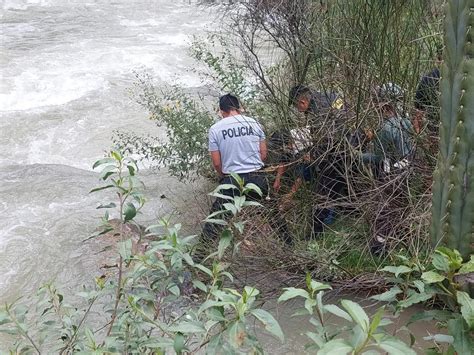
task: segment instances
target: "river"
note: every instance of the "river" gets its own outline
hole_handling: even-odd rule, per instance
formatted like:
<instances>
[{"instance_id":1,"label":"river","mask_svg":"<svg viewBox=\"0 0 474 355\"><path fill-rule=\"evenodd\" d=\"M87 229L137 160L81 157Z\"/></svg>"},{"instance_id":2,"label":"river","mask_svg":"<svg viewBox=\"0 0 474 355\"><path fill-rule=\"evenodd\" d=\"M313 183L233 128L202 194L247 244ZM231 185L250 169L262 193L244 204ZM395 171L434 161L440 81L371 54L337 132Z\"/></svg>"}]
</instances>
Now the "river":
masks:
<instances>
[{"instance_id":1,"label":"river","mask_svg":"<svg viewBox=\"0 0 474 355\"><path fill-rule=\"evenodd\" d=\"M134 71L148 71L160 83L176 83L192 89L201 85L199 77L188 69L194 65L187 53L191 35L203 33L212 23L207 8L189 5L189 1L155 0L91 0L1 0L1 22L0 145L0 216L0 301L8 301L23 293L31 292L43 283L53 279L68 289L87 281L96 271L96 262L90 255L95 253L94 244L80 242L91 234L99 223L100 212L94 208L108 196L89 194L89 190L98 185L98 175L91 168L94 161L102 157L112 144L111 139L113 129L123 129L160 134L160 129L147 119L148 113L130 99L129 91L134 81ZM192 195L176 188L179 183L164 172L149 172L143 173L149 201L140 220L149 221L168 214ZM189 192L192 185L183 190ZM169 198L160 199L163 194Z\"/></svg>"}]
</instances>

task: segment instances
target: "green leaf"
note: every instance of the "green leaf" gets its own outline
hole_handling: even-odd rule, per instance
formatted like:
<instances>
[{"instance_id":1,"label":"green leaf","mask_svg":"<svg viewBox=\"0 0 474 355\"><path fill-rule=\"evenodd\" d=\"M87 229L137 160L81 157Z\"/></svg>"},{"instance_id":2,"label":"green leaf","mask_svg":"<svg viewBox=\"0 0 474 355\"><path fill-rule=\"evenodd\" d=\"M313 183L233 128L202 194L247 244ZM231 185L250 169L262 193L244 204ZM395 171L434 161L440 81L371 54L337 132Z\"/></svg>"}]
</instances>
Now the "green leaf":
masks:
<instances>
[{"instance_id":1,"label":"green leaf","mask_svg":"<svg viewBox=\"0 0 474 355\"><path fill-rule=\"evenodd\" d=\"M352 320L349 314L337 306L332 304L328 304L330 305L324 305L324 309L328 312L342 318L348 320L346 321L350 321Z\"/></svg>"},{"instance_id":2,"label":"green leaf","mask_svg":"<svg viewBox=\"0 0 474 355\"><path fill-rule=\"evenodd\" d=\"M412 315L407 324L409 325L410 324L419 321L427 321L436 320L442 322L446 322L450 319L452 318L452 312L451 312L447 310L428 310L430 311L426 311L418 312Z\"/></svg>"},{"instance_id":3,"label":"green leaf","mask_svg":"<svg viewBox=\"0 0 474 355\"><path fill-rule=\"evenodd\" d=\"M458 291L456 294L458 303L461 305L461 313L468 326L470 330L474 330L474 300L470 298L469 294L465 293L467 292Z\"/></svg>"},{"instance_id":4,"label":"green leaf","mask_svg":"<svg viewBox=\"0 0 474 355\"><path fill-rule=\"evenodd\" d=\"M437 273L433 271L426 271L428 272L423 272L421 276L422 280L429 284L441 282L446 278L444 276Z\"/></svg>"},{"instance_id":5,"label":"green leaf","mask_svg":"<svg viewBox=\"0 0 474 355\"><path fill-rule=\"evenodd\" d=\"M339 339L335 339L328 342L316 353L319 355L345 355L353 352L353 347L347 342L343 340Z\"/></svg>"},{"instance_id":6,"label":"green leaf","mask_svg":"<svg viewBox=\"0 0 474 355\"><path fill-rule=\"evenodd\" d=\"M459 318L448 320L448 330L449 334L453 336L454 340L453 342L453 346L457 353L465 355L473 354L474 344L473 339L468 328L467 330L467 325L461 317L457 317Z\"/></svg>"},{"instance_id":7,"label":"green leaf","mask_svg":"<svg viewBox=\"0 0 474 355\"><path fill-rule=\"evenodd\" d=\"M102 165L107 164L111 164L115 163L115 160L112 158L103 158L105 159L101 159L95 162L92 167L93 170L99 166Z\"/></svg>"},{"instance_id":8,"label":"green leaf","mask_svg":"<svg viewBox=\"0 0 474 355\"><path fill-rule=\"evenodd\" d=\"M370 323L369 332L370 334L374 334L374 333L379 326L381 322L382 318L383 315L385 310L384 307L381 307L376 313L372 319L372 322Z\"/></svg>"},{"instance_id":9,"label":"green leaf","mask_svg":"<svg viewBox=\"0 0 474 355\"><path fill-rule=\"evenodd\" d=\"M109 166L105 166L100 173L99 176L100 179L105 181L109 177L116 172L117 169L116 166L112 165L107 165Z\"/></svg>"},{"instance_id":10,"label":"green leaf","mask_svg":"<svg viewBox=\"0 0 474 355\"><path fill-rule=\"evenodd\" d=\"M350 340L350 343L352 347L356 349L362 346L362 345L366 340L368 336L364 330L358 325L357 325L353 328L352 332L352 336Z\"/></svg>"},{"instance_id":11,"label":"green leaf","mask_svg":"<svg viewBox=\"0 0 474 355\"><path fill-rule=\"evenodd\" d=\"M218 256L220 260L223 257L225 250L231 245L233 238L232 232L228 229L227 229L222 232L222 233L219 240L218 249Z\"/></svg>"},{"instance_id":12,"label":"green leaf","mask_svg":"<svg viewBox=\"0 0 474 355\"><path fill-rule=\"evenodd\" d=\"M260 196L264 195L263 194L260 188L256 184L252 183L247 183L249 184L246 184L244 189L244 193L248 193L250 191L254 191Z\"/></svg>"},{"instance_id":13,"label":"green leaf","mask_svg":"<svg viewBox=\"0 0 474 355\"><path fill-rule=\"evenodd\" d=\"M235 196L234 199L234 205L238 212L240 212L245 201L246 201L246 197L244 196Z\"/></svg>"},{"instance_id":14,"label":"green leaf","mask_svg":"<svg viewBox=\"0 0 474 355\"><path fill-rule=\"evenodd\" d=\"M446 256L439 254L434 254L432 258L432 263L435 268L440 271L449 272L450 269L449 264L448 258Z\"/></svg>"},{"instance_id":15,"label":"green leaf","mask_svg":"<svg viewBox=\"0 0 474 355\"><path fill-rule=\"evenodd\" d=\"M206 292L208 291L207 287L202 281L198 280L193 280L192 282L194 287L204 292Z\"/></svg>"},{"instance_id":16,"label":"green leaf","mask_svg":"<svg viewBox=\"0 0 474 355\"><path fill-rule=\"evenodd\" d=\"M474 255L471 255L469 261L463 264L457 274L464 274L474 272Z\"/></svg>"},{"instance_id":17,"label":"green leaf","mask_svg":"<svg viewBox=\"0 0 474 355\"><path fill-rule=\"evenodd\" d=\"M401 266L386 266L380 271L384 271L392 273L397 277L401 274L409 273L413 271L412 269L404 265L399 265Z\"/></svg>"},{"instance_id":18,"label":"green leaf","mask_svg":"<svg viewBox=\"0 0 474 355\"><path fill-rule=\"evenodd\" d=\"M312 314L313 312L313 307L317 305L317 301L315 299L309 298L307 299L306 299L304 303L304 307L306 308L309 314Z\"/></svg>"},{"instance_id":19,"label":"green leaf","mask_svg":"<svg viewBox=\"0 0 474 355\"><path fill-rule=\"evenodd\" d=\"M418 290L420 293L424 293L425 291L425 283L420 280L414 280L413 282L415 286Z\"/></svg>"},{"instance_id":20,"label":"green leaf","mask_svg":"<svg viewBox=\"0 0 474 355\"><path fill-rule=\"evenodd\" d=\"M173 347L176 352L176 354L181 354L184 348L185 344L185 339L183 335L179 333L175 335L174 344L173 342Z\"/></svg>"},{"instance_id":21,"label":"green leaf","mask_svg":"<svg viewBox=\"0 0 474 355\"><path fill-rule=\"evenodd\" d=\"M192 258L188 253L183 253L185 254L182 254L183 259L185 260L188 265L193 266L194 264L194 262Z\"/></svg>"},{"instance_id":22,"label":"green leaf","mask_svg":"<svg viewBox=\"0 0 474 355\"><path fill-rule=\"evenodd\" d=\"M416 352L412 349L406 344L400 340L396 338L392 337L388 337L390 338L385 338L378 344L380 348L387 352L390 355L416 355Z\"/></svg>"},{"instance_id":23,"label":"green leaf","mask_svg":"<svg viewBox=\"0 0 474 355\"><path fill-rule=\"evenodd\" d=\"M389 290L381 294L370 297L372 299L384 302L392 302L397 300L396 296L401 293L403 292L398 286L394 286Z\"/></svg>"},{"instance_id":24,"label":"green leaf","mask_svg":"<svg viewBox=\"0 0 474 355\"><path fill-rule=\"evenodd\" d=\"M11 323L12 321L10 318L10 317L6 311L0 311L0 326L6 324ZM46 309L43 313L43 315L47 311L53 307L48 307L50 308L46 308Z\"/></svg>"},{"instance_id":25,"label":"green leaf","mask_svg":"<svg viewBox=\"0 0 474 355\"><path fill-rule=\"evenodd\" d=\"M310 298L310 296L307 291L302 289L291 287L287 288L284 288L284 293L278 298L278 302L282 302L298 297L302 297L306 299Z\"/></svg>"},{"instance_id":26,"label":"green leaf","mask_svg":"<svg viewBox=\"0 0 474 355\"><path fill-rule=\"evenodd\" d=\"M120 152L118 151L111 151L110 153L113 158L117 161L121 161L122 160L122 156Z\"/></svg>"},{"instance_id":27,"label":"green leaf","mask_svg":"<svg viewBox=\"0 0 474 355\"><path fill-rule=\"evenodd\" d=\"M310 287L313 292L316 292L322 290L328 289L332 289L332 287L330 285L322 283L312 280L310 282Z\"/></svg>"},{"instance_id":28,"label":"green leaf","mask_svg":"<svg viewBox=\"0 0 474 355\"><path fill-rule=\"evenodd\" d=\"M109 232L114 230L114 228L106 226L104 229L93 233L92 235L87 238L83 240L82 241L82 242L86 242L87 241L105 234Z\"/></svg>"},{"instance_id":29,"label":"green leaf","mask_svg":"<svg viewBox=\"0 0 474 355\"><path fill-rule=\"evenodd\" d=\"M235 348L240 348L243 344L247 336L245 330L245 328L242 322L238 321L234 321L232 325L230 326L228 330L229 336L229 341L231 345Z\"/></svg>"},{"instance_id":30,"label":"green leaf","mask_svg":"<svg viewBox=\"0 0 474 355\"><path fill-rule=\"evenodd\" d=\"M135 168L131 165L127 165L127 168L129 172L130 176L134 176L135 174Z\"/></svg>"},{"instance_id":31,"label":"green leaf","mask_svg":"<svg viewBox=\"0 0 474 355\"><path fill-rule=\"evenodd\" d=\"M94 336L91 330L87 327L85 327L84 330L84 332L89 342L90 347L91 346L95 346L95 341Z\"/></svg>"},{"instance_id":32,"label":"green leaf","mask_svg":"<svg viewBox=\"0 0 474 355\"><path fill-rule=\"evenodd\" d=\"M454 340L453 336L445 334L436 334L428 336L422 338L425 340L430 341L430 340L435 342L438 343L447 343L452 344Z\"/></svg>"},{"instance_id":33,"label":"green leaf","mask_svg":"<svg viewBox=\"0 0 474 355\"><path fill-rule=\"evenodd\" d=\"M130 202L125 205L123 213L125 223L126 222L131 220L136 216L137 212L137 211L134 205Z\"/></svg>"},{"instance_id":34,"label":"green leaf","mask_svg":"<svg viewBox=\"0 0 474 355\"><path fill-rule=\"evenodd\" d=\"M262 205L261 203L254 201L250 201L246 200L243 204L242 206L245 207L253 206L256 207L261 207Z\"/></svg>"},{"instance_id":35,"label":"green leaf","mask_svg":"<svg viewBox=\"0 0 474 355\"><path fill-rule=\"evenodd\" d=\"M219 301L213 300L208 300L204 302L201 305L198 310L198 314L200 314L210 308L216 307L220 307L230 305L233 303L229 302Z\"/></svg>"},{"instance_id":36,"label":"green leaf","mask_svg":"<svg viewBox=\"0 0 474 355\"><path fill-rule=\"evenodd\" d=\"M217 192L213 192L209 194L210 196L223 199L228 200L233 200L233 197L231 196L221 194Z\"/></svg>"},{"instance_id":37,"label":"green leaf","mask_svg":"<svg viewBox=\"0 0 474 355\"><path fill-rule=\"evenodd\" d=\"M226 210L231 212L234 216L239 212L236 206L232 203L224 203L223 206Z\"/></svg>"},{"instance_id":38,"label":"green leaf","mask_svg":"<svg viewBox=\"0 0 474 355\"><path fill-rule=\"evenodd\" d=\"M130 239L128 239L122 242L119 242L119 252L123 259L126 260L130 258L132 253L132 240Z\"/></svg>"},{"instance_id":39,"label":"green leaf","mask_svg":"<svg viewBox=\"0 0 474 355\"><path fill-rule=\"evenodd\" d=\"M245 225L245 222L241 221L237 222L235 222L233 223L235 228L237 229L240 234L243 234Z\"/></svg>"},{"instance_id":40,"label":"green leaf","mask_svg":"<svg viewBox=\"0 0 474 355\"><path fill-rule=\"evenodd\" d=\"M203 325L199 322L182 322L180 323L172 326L168 328L169 331L183 333L201 333L205 332L205 329Z\"/></svg>"},{"instance_id":41,"label":"green leaf","mask_svg":"<svg viewBox=\"0 0 474 355\"><path fill-rule=\"evenodd\" d=\"M91 193L107 189L114 187L114 185L108 185L106 186L95 188L89 191L89 193Z\"/></svg>"},{"instance_id":42,"label":"green leaf","mask_svg":"<svg viewBox=\"0 0 474 355\"><path fill-rule=\"evenodd\" d=\"M217 187L212 193L218 193L220 191L232 189L238 190L238 189L235 185L231 184L222 184L218 186Z\"/></svg>"},{"instance_id":43,"label":"green leaf","mask_svg":"<svg viewBox=\"0 0 474 355\"><path fill-rule=\"evenodd\" d=\"M283 344L284 341L284 336L281 328L279 324L275 318L268 312L262 309L255 309L251 311L251 314L255 316L264 326L267 331L278 338Z\"/></svg>"},{"instance_id":44,"label":"green leaf","mask_svg":"<svg viewBox=\"0 0 474 355\"><path fill-rule=\"evenodd\" d=\"M104 209L115 208L116 206L116 204L112 202L106 205L101 204L97 207L95 208L98 209Z\"/></svg>"},{"instance_id":45,"label":"green leaf","mask_svg":"<svg viewBox=\"0 0 474 355\"><path fill-rule=\"evenodd\" d=\"M208 276L213 277L212 271L208 268L200 264L194 264L193 266L198 269L207 274Z\"/></svg>"},{"instance_id":46,"label":"green leaf","mask_svg":"<svg viewBox=\"0 0 474 355\"><path fill-rule=\"evenodd\" d=\"M414 293L411 295L406 299L402 301L400 301L398 305L402 308L407 308L415 304L426 301L432 298L434 294L426 293Z\"/></svg>"},{"instance_id":47,"label":"green leaf","mask_svg":"<svg viewBox=\"0 0 474 355\"><path fill-rule=\"evenodd\" d=\"M324 344L325 343L321 336L313 332L306 332L305 335L313 341L318 347L319 348L321 348Z\"/></svg>"},{"instance_id":48,"label":"green leaf","mask_svg":"<svg viewBox=\"0 0 474 355\"><path fill-rule=\"evenodd\" d=\"M366 313L359 304L356 303L350 300L343 300L342 299L341 304L346 310L348 312L355 323L360 325L365 332L368 332L370 322L368 317Z\"/></svg>"},{"instance_id":49,"label":"green leaf","mask_svg":"<svg viewBox=\"0 0 474 355\"><path fill-rule=\"evenodd\" d=\"M220 225L226 226L228 224L225 220L221 219L217 219L207 218L204 220L204 222Z\"/></svg>"},{"instance_id":50,"label":"green leaf","mask_svg":"<svg viewBox=\"0 0 474 355\"><path fill-rule=\"evenodd\" d=\"M180 288L175 284L170 284L167 288L171 294L172 294L178 297L180 296Z\"/></svg>"},{"instance_id":51,"label":"green leaf","mask_svg":"<svg viewBox=\"0 0 474 355\"><path fill-rule=\"evenodd\" d=\"M447 257L449 265L449 270L454 271L460 268L462 264L463 259L459 252L459 251L451 249L444 247L438 247L435 251L435 253L440 254Z\"/></svg>"}]
</instances>

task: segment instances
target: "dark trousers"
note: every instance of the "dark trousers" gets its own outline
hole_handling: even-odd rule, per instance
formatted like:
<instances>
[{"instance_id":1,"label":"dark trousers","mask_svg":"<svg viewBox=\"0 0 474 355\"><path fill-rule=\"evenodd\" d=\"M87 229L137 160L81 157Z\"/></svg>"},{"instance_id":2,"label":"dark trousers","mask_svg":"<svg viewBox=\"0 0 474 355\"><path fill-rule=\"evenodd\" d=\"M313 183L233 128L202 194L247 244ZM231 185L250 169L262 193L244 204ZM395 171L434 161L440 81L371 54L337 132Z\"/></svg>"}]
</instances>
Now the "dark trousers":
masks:
<instances>
[{"instance_id":1,"label":"dark trousers","mask_svg":"<svg viewBox=\"0 0 474 355\"><path fill-rule=\"evenodd\" d=\"M316 185L316 192L327 197L328 201L334 201L345 195L346 185L345 177L335 169L330 169L330 170L323 172L320 179ZM330 224L332 219L334 218L334 208L319 208L316 204L313 209L313 233L322 233L325 224Z\"/></svg>"},{"instance_id":2,"label":"dark trousers","mask_svg":"<svg viewBox=\"0 0 474 355\"><path fill-rule=\"evenodd\" d=\"M347 184L345 178L341 172L341 167L333 163L323 161L319 166L319 172L311 172L311 183L314 183L313 190L318 194L324 196L330 201L334 201L346 195ZM317 234L323 232L324 226L331 223L335 213L334 208L324 208L318 206L318 204L313 204L312 213L312 230L313 234Z\"/></svg>"},{"instance_id":3,"label":"dark trousers","mask_svg":"<svg viewBox=\"0 0 474 355\"><path fill-rule=\"evenodd\" d=\"M238 175L243 179L244 185L247 184L252 183L260 188L262 192L262 196L252 190L247 196L248 199L253 200L259 200L265 197L268 192L268 184L264 173L256 172L252 172L250 173L243 173ZM202 231L202 238L209 240L215 240L218 236L222 229L222 226L212 223L206 222ZM229 175L225 175L219 182L219 184L231 184L236 186L236 189L231 189L221 190L220 193L226 196L240 196L241 192L238 188L238 183ZM218 197L213 203L211 207L210 214L224 209L223 205L231 201ZM225 213L214 218L225 218L229 216L229 213Z\"/></svg>"}]
</instances>

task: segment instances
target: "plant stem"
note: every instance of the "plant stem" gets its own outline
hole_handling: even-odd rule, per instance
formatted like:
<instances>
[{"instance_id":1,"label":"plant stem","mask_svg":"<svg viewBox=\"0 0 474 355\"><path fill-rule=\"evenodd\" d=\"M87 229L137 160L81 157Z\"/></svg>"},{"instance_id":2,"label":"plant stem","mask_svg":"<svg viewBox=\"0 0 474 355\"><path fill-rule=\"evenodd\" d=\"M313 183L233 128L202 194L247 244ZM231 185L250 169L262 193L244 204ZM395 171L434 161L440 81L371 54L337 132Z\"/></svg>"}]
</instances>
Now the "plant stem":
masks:
<instances>
[{"instance_id":1,"label":"plant stem","mask_svg":"<svg viewBox=\"0 0 474 355\"><path fill-rule=\"evenodd\" d=\"M10 308L6 306L6 310L8 314L15 324L17 328L20 332L31 344L35 349L39 355L41 355L41 352L38 347L34 341L29 335L26 330L23 329L18 321L14 315L10 312Z\"/></svg>"},{"instance_id":2,"label":"plant stem","mask_svg":"<svg viewBox=\"0 0 474 355\"><path fill-rule=\"evenodd\" d=\"M64 353L69 347L73 342L77 336L78 332L88 315L93 305L97 299L99 297L95 296L90 303L79 324L75 330L72 336L68 342L65 346L60 352L60 355Z\"/></svg>"},{"instance_id":3,"label":"plant stem","mask_svg":"<svg viewBox=\"0 0 474 355\"><path fill-rule=\"evenodd\" d=\"M117 314L117 312L121 296L122 286L123 261L121 253L119 259L119 269L117 290L116 294L116 298L114 307L109 328L107 332L108 337L111 333ZM118 192L120 211L120 239L123 243L124 227L124 222L123 213L124 201L125 203L124 197L122 193ZM122 161L119 161L118 173L119 177L118 181L122 181Z\"/></svg>"}]
</instances>

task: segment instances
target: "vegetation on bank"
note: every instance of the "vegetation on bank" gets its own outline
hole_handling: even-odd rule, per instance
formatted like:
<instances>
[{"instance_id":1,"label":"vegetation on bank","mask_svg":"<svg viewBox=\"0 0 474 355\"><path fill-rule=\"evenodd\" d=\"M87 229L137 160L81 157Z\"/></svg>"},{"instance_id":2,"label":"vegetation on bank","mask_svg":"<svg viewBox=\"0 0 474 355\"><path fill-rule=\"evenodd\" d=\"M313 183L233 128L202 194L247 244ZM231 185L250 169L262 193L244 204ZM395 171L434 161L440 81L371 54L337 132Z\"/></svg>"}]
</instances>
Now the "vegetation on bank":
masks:
<instances>
[{"instance_id":1,"label":"vegetation on bank","mask_svg":"<svg viewBox=\"0 0 474 355\"><path fill-rule=\"evenodd\" d=\"M193 179L199 176L213 177L207 151L207 132L215 117L215 97L224 92L231 92L241 98L246 113L264 123L269 140L273 133L306 126L307 119L288 106L288 90L296 84L305 84L317 91L337 92L345 100L344 126L351 132L376 132L382 120L374 102L374 89L385 83L395 83L404 91L399 113L410 117L415 115L414 98L420 76L433 68L437 51L442 47L443 0L387 2L377 1L257 1L219 8L225 33L212 33L193 42L190 51L209 90L196 95L176 86L169 88L154 86L152 75L137 72L137 84L134 91L135 99L150 112L150 118L166 130L166 139L137 135L129 131L115 133L115 143L124 151L159 167L165 166L174 175L181 179ZM361 146L352 147L342 141L334 143L333 150L345 160L343 175L347 188L346 197L331 199L314 191L308 186L296 195L292 205L282 210L282 200L295 179L290 167L284 178L280 193L271 193L264 216L256 220L254 228L273 236L256 243L259 250L272 250L272 253L259 254L259 267L297 269L303 274L308 270L318 279L352 278L361 272L372 272L395 262L397 254L426 261L440 237L430 238L432 204L431 189L436 158L437 141L423 127L420 132L410 134L415 146L414 157L408 168L382 178L375 176L371 167L360 162L363 155L373 150L374 143L363 137ZM327 228L321 240L307 240L311 233L311 208L315 205L324 206L337 212L335 223ZM278 230L266 227L277 212L287 223L296 240L295 248L272 248L273 241L278 238ZM331 120L321 120L316 127L320 133L312 144L316 147L334 134ZM371 252L373 242L380 234L385 239L382 256L374 256ZM446 209L447 193L436 205L436 221L441 221ZM468 240L473 224L465 215L464 240ZM456 187L459 195L463 185L460 179L463 164L459 161ZM278 147L271 147L269 166L274 168ZM448 174L445 169L435 188L447 188L443 184ZM316 164L331 157L332 152L321 152ZM468 241L461 251L465 257L472 248ZM472 209L461 203L458 208L467 212ZM275 172L269 172L268 179L271 186ZM242 264L247 265L256 259L253 255ZM323 264L313 261L326 260ZM339 269L335 263L343 263ZM464 158L471 156L465 151Z\"/></svg>"},{"instance_id":2,"label":"vegetation on bank","mask_svg":"<svg viewBox=\"0 0 474 355\"><path fill-rule=\"evenodd\" d=\"M105 184L92 191L109 190L117 200L98 207L106 209L102 231L111 231L110 217L116 214L121 221L115 231L118 238L119 261L117 273L96 278L94 287L78 291L71 300L78 297L83 300L71 303L51 283L42 287L36 295L7 305L0 311L0 332L10 334L12 339L8 348L11 354L56 353L112 354L217 353L264 353L264 348L254 323L259 323L262 329L284 343L284 333L275 317L263 308L263 299L257 287L247 285L239 289L234 289L234 277L229 271L229 253L238 253L247 221L241 219L244 209L262 207L246 199L246 192L259 189L240 182L240 192L223 207L234 216L229 220L213 219L225 227L216 250L202 263L196 263L191 256L194 236L179 236L180 225L170 225L166 220L140 231L136 244L125 233L126 226L135 224L134 219L144 202L135 162L116 151L93 166L101 169L100 177ZM390 278L392 289L371 298L385 303L371 318L360 305L350 300L342 300L337 304L327 304L323 295L332 286L314 280L307 273L303 288L287 287L280 292L279 303L301 297L304 307L294 315L309 318L311 326L306 333L308 339L307 350L323 354L365 354L386 353L395 355L416 353L412 348L417 340L411 335L410 345L399 339L399 332L410 332L406 327L392 334L385 328L392 322L386 315L393 312L392 319L412 305L425 301L444 302L446 309L432 309L416 315L409 322L435 319L442 332L424 339L433 341L432 355L440 353L446 348L449 353L468 354L473 349L474 301L462 289L458 278L474 271L474 258L464 264L458 252L441 247L432 257L432 264L425 266L403 257L401 265L385 267L383 271L394 276ZM333 325L334 316L344 321L344 327ZM231 186L222 185L213 194Z\"/></svg>"}]
</instances>

